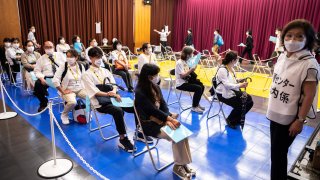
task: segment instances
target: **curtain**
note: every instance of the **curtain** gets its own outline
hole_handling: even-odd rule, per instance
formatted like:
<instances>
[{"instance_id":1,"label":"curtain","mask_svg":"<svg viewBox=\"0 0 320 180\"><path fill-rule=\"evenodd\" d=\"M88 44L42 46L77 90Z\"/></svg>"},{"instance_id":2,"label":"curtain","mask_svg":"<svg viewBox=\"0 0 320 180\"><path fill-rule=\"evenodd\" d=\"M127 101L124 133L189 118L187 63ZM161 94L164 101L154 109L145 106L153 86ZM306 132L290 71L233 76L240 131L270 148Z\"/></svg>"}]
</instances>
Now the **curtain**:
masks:
<instances>
[{"instance_id":1,"label":"curtain","mask_svg":"<svg viewBox=\"0 0 320 180\"><path fill-rule=\"evenodd\" d=\"M236 46L243 42L244 44L246 37L245 33L249 29L253 31L254 47L253 52L264 58L269 58L275 46L269 39L270 35L275 36L275 31L276 27L282 27L290 21L299 18L303 18L309 20L313 25L316 30L319 30L320 22L319 14L320 4L320 0L213 0L176 0L174 10L175 14L174 18L173 41L173 46L175 50L180 50L183 46L183 41L187 34L187 28L192 28L195 47L197 50L210 49L213 45L213 34L216 28L219 29L224 41L224 46L220 47L222 52L228 48L242 52L243 48Z\"/></svg>"},{"instance_id":2,"label":"curtain","mask_svg":"<svg viewBox=\"0 0 320 180\"><path fill-rule=\"evenodd\" d=\"M85 46L88 46L88 40L91 38L96 38L99 44L104 37L108 39L110 45L112 38L115 37L120 40L131 49L133 49L133 0L55 0L49 1L45 0L19 0L19 8L22 38L24 42L27 38L28 30L30 26L34 25L36 29L36 39L41 44L46 40L52 41L56 44L59 36L64 36L67 42L71 44L72 35L79 35ZM96 34L95 27L95 22L101 22L101 34Z\"/></svg>"},{"instance_id":3,"label":"curtain","mask_svg":"<svg viewBox=\"0 0 320 180\"><path fill-rule=\"evenodd\" d=\"M171 33L168 37L168 45L171 45L173 36L172 30L174 29L173 21L174 11L173 12L174 6L174 0L153 0L151 7L151 29L150 36L151 44L155 45L155 44L159 45L160 43L160 37L158 33L154 32L154 29L156 29L160 32L164 25L168 25L169 27L169 31L171 31Z\"/></svg>"}]
</instances>

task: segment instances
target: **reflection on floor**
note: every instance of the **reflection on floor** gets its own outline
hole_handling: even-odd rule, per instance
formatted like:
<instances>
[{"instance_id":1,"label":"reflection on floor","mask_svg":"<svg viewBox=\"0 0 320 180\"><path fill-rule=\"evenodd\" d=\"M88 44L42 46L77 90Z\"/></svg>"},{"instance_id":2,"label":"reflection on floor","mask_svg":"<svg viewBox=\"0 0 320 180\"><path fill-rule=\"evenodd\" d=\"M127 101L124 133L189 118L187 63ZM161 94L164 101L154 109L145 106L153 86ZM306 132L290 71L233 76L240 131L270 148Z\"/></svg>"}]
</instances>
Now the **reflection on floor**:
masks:
<instances>
[{"instance_id":1,"label":"reflection on floor","mask_svg":"<svg viewBox=\"0 0 320 180\"><path fill-rule=\"evenodd\" d=\"M192 167L197 170L197 179L269 179L270 167L270 152L269 123L264 114L260 113L259 106L255 105L256 112L250 112L246 118L246 124L242 132L239 128L235 130L228 128L222 118L217 117L207 120L207 111L202 116L188 111L183 112L180 117L181 122L194 133L190 138L190 143L193 159ZM92 165L95 169L109 179L126 179L130 178L141 179L178 179L172 172L172 166L159 173L154 170L148 154L134 158L129 154L121 150L117 146L118 140L115 139L105 142L101 139L98 132L89 133L88 125L80 125L73 122L67 126L61 125L63 130L74 146L87 162ZM27 94L20 89L10 86L6 86L12 98L14 98L19 107L27 112L34 113L37 111L38 103L37 99L33 96ZM49 117L48 112L38 116L34 117L27 116L18 112L23 118L38 130L41 134L50 139L50 134ZM296 139L289 152L289 166L291 165L312 132L314 128L305 125L303 132ZM96 177L79 159L70 148L56 128L56 142L57 146L91 174ZM158 144L158 151L153 151L154 156L158 153L160 160L160 164L172 161L171 144L163 140ZM130 139L132 139L133 133L135 126L132 114L126 114L125 117ZM104 131L108 136L116 132L114 126L109 128L105 128ZM55 115L61 124L58 104L53 109ZM177 103L169 107L172 112L179 113L179 107ZM190 105L190 97L187 95L182 95L183 102ZM102 117L103 122L110 122L112 116L104 115ZM200 103L208 109L209 103L203 99ZM138 151L146 147L141 143L137 143ZM50 96L56 96L55 90L49 89ZM224 106L224 109L227 114L230 112L230 107ZM168 90L163 89L164 98L168 95ZM122 96L132 96L132 94L121 92ZM7 104L15 110L11 102L6 99ZM215 102L211 113L219 106ZM175 95L171 95L170 101L175 101ZM264 101L256 104L264 104Z\"/></svg>"}]
</instances>

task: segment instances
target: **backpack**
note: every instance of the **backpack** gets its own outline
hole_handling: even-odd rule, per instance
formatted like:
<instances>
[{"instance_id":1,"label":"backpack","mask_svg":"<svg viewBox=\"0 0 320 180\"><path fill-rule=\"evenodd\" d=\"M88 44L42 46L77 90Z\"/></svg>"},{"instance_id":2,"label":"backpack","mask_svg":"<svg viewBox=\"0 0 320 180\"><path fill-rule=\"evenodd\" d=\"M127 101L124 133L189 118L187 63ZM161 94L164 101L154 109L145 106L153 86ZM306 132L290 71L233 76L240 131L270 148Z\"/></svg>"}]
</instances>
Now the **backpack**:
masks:
<instances>
[{"instance_id":1,"label":"backpack","mask_svg":"<svg viewBox=\"0 0 320 180\"><path fill-rule=\"evenodd\" d=\"M217 40L217 44L219 47L225 44L224 43L224 42L221 35L219 35Z\"/></svg>"},{"instance_id":2,"label":"backpack","mask_svg":"<svg viewBox=\"0 0 320 180\"><path fill-rule=\"evenodd\" d=\"M215 89L219 86L218 85L222 84L221 80L218 84L217 81L217 77L216 77L218 72L220 68L226 68L224 67L219 67L215 75L212 79L212 85L213 85L210 89L209 91L212 97L216 92L215 93ZM227 72L229 76L229 71L227 71Z\"/></svg>"},{"instance_id":3,"label":"backpack","mask_svg":"<svg viewBox=\"0 0 320 180\"><path fill-rule=\"evenodd\" d=\"M77 103L74 109L73 108L73 113L74 121L80 124L87 124L88 122L88 120L86 116L86 106L84 102L80 99L79 100L78 98Z\"/></svg>"},{"instance_id":4,"label":"backpack","mask_svg":"<svg viewBox=\"0 0 320 180\"><path fill-rule=\"evenodd\" d=\"M61 77L61 83L66 75L68 68L67 70L68 64L68 62L65 62L65 67ZM77 63L79 66L80 71L82 74L83 65L81 65L81 64L77 62Z\"/></svg>"}]
</instances>

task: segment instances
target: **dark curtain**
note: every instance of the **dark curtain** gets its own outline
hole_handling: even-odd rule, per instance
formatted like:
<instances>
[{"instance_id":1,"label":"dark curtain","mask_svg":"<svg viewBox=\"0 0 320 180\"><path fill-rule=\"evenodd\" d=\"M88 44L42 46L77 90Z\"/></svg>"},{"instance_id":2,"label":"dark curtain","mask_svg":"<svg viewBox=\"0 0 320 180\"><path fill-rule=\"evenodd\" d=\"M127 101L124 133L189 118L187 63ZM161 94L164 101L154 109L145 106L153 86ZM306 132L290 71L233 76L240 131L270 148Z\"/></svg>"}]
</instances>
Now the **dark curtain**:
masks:
<instances>
[{"instance_id":1,"label":"dark curtain","mask_svg":"<svg viewBox=\"0 0 320 180\"><path fill-rule=\"evenodd\" d=\"M69 44L71 44L72 35L79 35L85 46L88 46L88 40L91 38L96 38L100 46L102 38L106 37L109 41L109 45L113 37L120 39L124 45L127 45L132 51L133 47L133 0L49 0L19 0L19 11L20 15L22 38L24 42L27 39L28 29L33 24L36 28L36 39L41 44L46 40L51 40L56 44L59 36L64 36ZM95 22L101 22L101 34L96 34L95 29Z\"/></svg>"},{"instance_id":2,"label":"dark curtain","mask_svg":"<svg viewBox=\"0 0 320 180\"><path fill-rule=\"evenodd\" d=\"M245 42L246 37L245 33L247 29L252 29L254 42L254 46L253 53L256 53L264 58L269 58L274 48L274 44L269 41L269 35L275 36L275 31L276 27L282 27L290 21L299 18L303 18L309 20L317 30L319 30L320 20L319 16L320 4L320 0L213 0L175 0L175 10L173 35L173 46L175 50L180 50L183 46L183 42L187 34L187 29L191 27L193 32L195 48L199 50L210 49L213 45L213 33L216 28L220 29L221 34L224 40L224 45L221 50L225 50L229 48L238 51L244 50L238 46L241 42Z\"/></svg>"},{"instance_id":3,"label":"dark curtain","mask_svg":"<svg viewBox=\"0 0 320 180\"><path fill-rule=\"evenodd\" d=\"M160 35L152 30L157 29L159 32L165 24L169 26L169 31L171 31L171 33L168 37L168 45L172 45L173 33L174 26L173 24L173 20L174 10L173 12L174 6L174 0L153 0L151 8L151 25L150 38L151 44L155 45L156 44L160 44Z\"/></svg>"}]
</instances>

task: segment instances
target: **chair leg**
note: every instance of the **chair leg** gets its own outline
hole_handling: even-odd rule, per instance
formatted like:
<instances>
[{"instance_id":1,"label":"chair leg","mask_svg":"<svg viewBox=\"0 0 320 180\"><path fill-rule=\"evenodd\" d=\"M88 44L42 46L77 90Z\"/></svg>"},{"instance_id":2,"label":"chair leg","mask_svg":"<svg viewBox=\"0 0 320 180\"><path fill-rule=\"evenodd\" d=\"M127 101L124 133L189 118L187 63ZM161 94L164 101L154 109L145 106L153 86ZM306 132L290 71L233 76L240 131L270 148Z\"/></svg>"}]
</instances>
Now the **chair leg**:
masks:
<instances>
[{"instance_id":1,"label":"chair leg","mask_svg":"<svg viewBox=\"0 0 320 180\"><path fill-rule=\"evenodd\" d=\"M187 110L192 108L192 106L186 107L184 108L182 105L181 101L182 91L180 91L180 94L178 98L178 101L180 108L182 111L179 112L181 113Z\"/></svg>"},{"instance_id":2,"label":"chair leg","mask_svg":"<svg viewBox=\"0 0 320 180\"><path fill-rule=\"evenodd\" d=\"M119 136L119 134L116 134L109 137L108 138L104 136L103 131L102 133L102 129L111 125L113 123L111 123L101 126L99 120L98 120L96 112L94 111L95 120L97 124L98 127L97 128L93 128L92 130L91 123L90 121L90 132L92 132L98 130L99 130L101 138L106 141L113 139Z\"/></svg>"}]
</instances>

